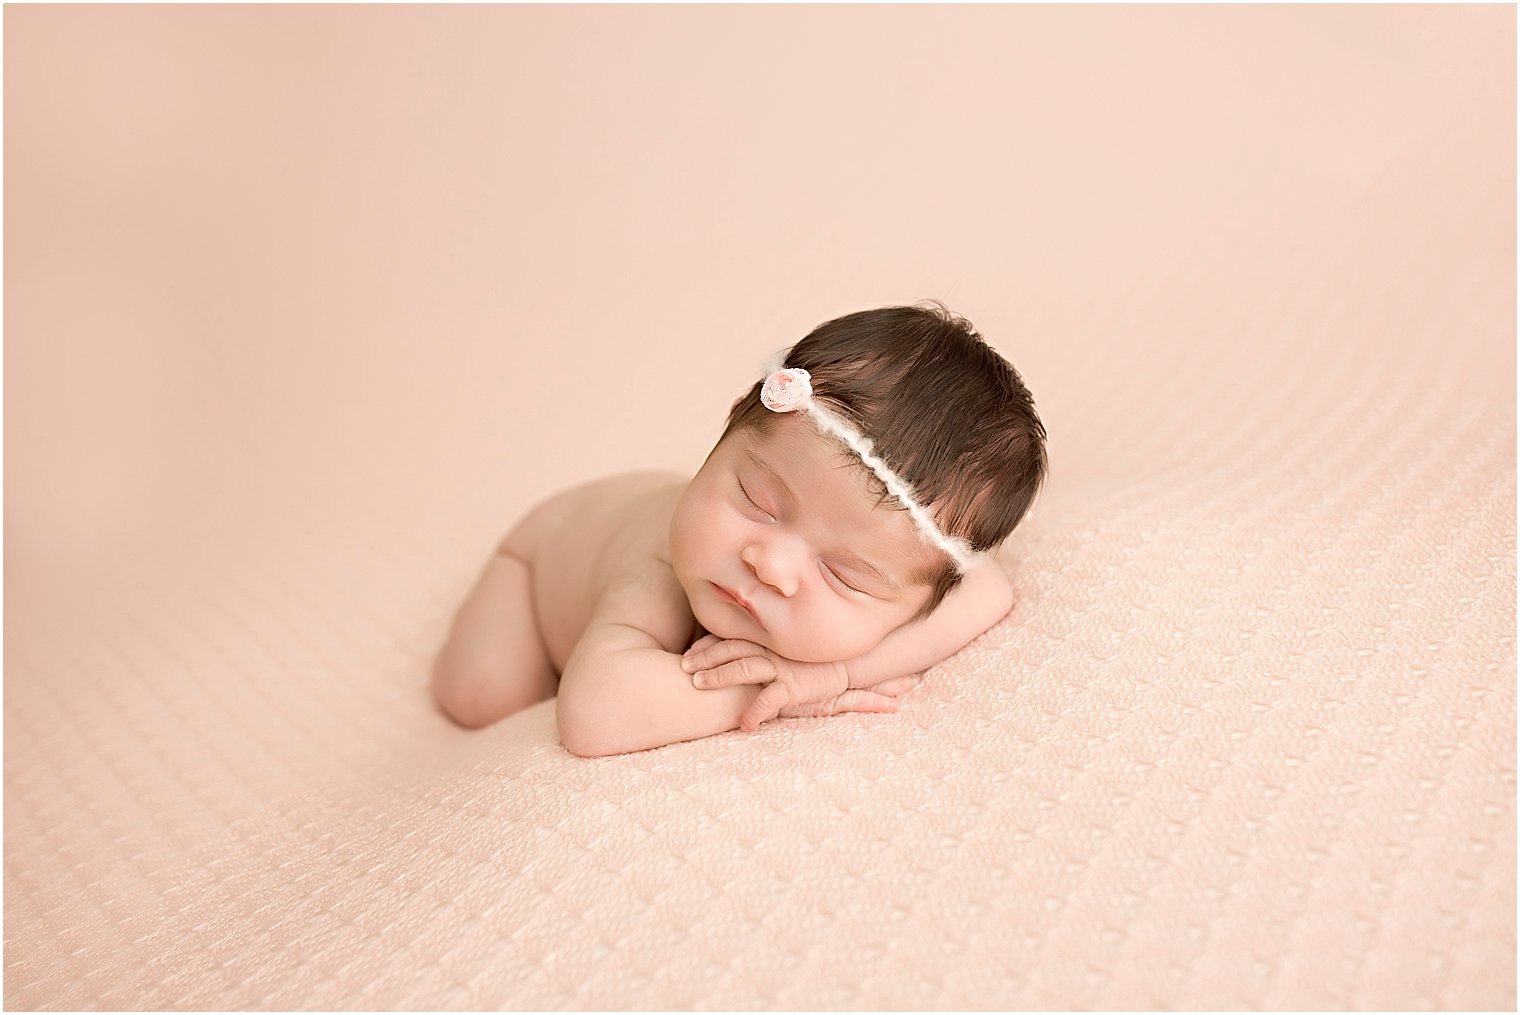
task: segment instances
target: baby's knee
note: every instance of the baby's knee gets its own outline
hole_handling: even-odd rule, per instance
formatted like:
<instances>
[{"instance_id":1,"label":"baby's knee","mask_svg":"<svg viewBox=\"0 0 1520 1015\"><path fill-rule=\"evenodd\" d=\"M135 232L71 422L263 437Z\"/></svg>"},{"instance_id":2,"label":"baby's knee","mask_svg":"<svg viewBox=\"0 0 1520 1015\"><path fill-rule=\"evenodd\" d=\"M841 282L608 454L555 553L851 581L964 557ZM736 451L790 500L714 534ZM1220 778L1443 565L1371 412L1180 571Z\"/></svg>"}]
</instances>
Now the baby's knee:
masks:
<instances>
[{"instance_id":1,"label":"baby's knee","mask_svg":"<svg viewBox=\"0 0 1520 1015\"><path fill-rule=\"evenodd\" d=\"M497 546L497 553L513 557L525 564L531 564L539 547L547 536L549 527L556 516L556 499L552 497L538 504L514 524Z\"/></svg>"},{"instance_id":2,"label":"baby's knee","mask_svg":"<svg viewBox=\"0 0 1520 1015\"><path fill-rule=\"evenodd\" d=\"M434 700L447 717L459 725L471 729L483 727L505 716L510 709L499 689L506 676L490 660L477 657L459 659L459 654L445 649L434 660L430 685Z\"/></svg>"},{"instance_id":3,"label":"baby's knee","mask_svg":"<svg viewBox=\"0 0 1520 1015\"><path fill-rule=\"evenodd\" d=\"M435 702L448 717L460 726L472 729L481 728L553 696L552 671L537 673L518 672L522 661L479 652L469 653L450 652L447 648L435 659L431 676L431 689Z\"/></svg>"}]
</instances>

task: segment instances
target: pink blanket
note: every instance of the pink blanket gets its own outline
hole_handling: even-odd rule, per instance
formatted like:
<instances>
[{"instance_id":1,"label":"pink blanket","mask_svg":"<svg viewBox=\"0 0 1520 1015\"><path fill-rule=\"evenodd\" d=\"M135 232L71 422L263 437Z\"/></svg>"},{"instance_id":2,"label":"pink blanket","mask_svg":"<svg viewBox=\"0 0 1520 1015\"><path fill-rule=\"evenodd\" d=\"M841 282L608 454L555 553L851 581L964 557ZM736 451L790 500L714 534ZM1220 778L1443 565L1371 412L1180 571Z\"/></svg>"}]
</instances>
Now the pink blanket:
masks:
<instances>
[{"instance_id":1,"label":"pink blanket","mask_svg":"<svg viewBox=\"0 0 1520 1015\"><path fill-rule=\"evenodd\" d=\"M1513 1008L1515 1004L1515 15L1513 7L1194 8L838 7L21 7L6 7L5 1004L11 1008L533 1009ZM1008 619L928 675L897 715L790 721L635 755L582 761L557 746L550 702L475 734L450 726L427 699L427 660L486 553L519 513L550 489L625 468L695 468L766 355L837 313L935 296L966 316L1025 374L1052 435L1048 493L1003 553L1019 599Z\"/></svg>"}]
</instances>

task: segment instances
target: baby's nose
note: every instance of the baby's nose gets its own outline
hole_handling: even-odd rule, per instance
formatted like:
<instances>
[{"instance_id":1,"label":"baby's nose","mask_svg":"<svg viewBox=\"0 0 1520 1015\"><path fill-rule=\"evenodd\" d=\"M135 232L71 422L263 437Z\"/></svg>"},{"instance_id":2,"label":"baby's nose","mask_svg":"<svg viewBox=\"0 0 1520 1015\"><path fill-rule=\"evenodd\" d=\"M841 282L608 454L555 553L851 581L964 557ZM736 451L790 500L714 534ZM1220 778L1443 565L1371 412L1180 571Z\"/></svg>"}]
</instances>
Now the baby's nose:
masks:
<instances>
[{"instance_id":1,"label":"baby's nose","mask_svg":"<svg viewBox=\"0 0 1520 1015\"><path fill-rule=\"evenodd\" d=\"M741 558L761 582L771 587L786 598L792 597L797 591L799 584L795 568L791 566L780 547L763 547L758 544L750 544L741 551Z\"/></svg>"}]
</instances>

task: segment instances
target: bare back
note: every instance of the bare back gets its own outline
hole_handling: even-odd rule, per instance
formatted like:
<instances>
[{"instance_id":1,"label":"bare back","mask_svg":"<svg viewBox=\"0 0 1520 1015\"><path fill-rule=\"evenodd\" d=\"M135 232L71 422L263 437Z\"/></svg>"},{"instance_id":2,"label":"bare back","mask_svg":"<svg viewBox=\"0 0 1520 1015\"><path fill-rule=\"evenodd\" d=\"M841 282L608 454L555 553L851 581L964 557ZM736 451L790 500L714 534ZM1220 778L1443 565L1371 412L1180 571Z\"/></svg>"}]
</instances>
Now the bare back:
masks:
<instances>
[{"instance_id":1,"label":"bare back","mask_svg":"<svg viewBox=\"0 0 1520 1015\"><path fill-rule=\"evenodd\" d=\"M504 548L530 564L536 621L555 673L562 673L569 656L585 632L592 615L612 580L631 569L668 556L669 528L673 510L690 480L674 472L639 472L593 481L555 494L535 507L504 541Z\"/></svg>"}]
</instances>

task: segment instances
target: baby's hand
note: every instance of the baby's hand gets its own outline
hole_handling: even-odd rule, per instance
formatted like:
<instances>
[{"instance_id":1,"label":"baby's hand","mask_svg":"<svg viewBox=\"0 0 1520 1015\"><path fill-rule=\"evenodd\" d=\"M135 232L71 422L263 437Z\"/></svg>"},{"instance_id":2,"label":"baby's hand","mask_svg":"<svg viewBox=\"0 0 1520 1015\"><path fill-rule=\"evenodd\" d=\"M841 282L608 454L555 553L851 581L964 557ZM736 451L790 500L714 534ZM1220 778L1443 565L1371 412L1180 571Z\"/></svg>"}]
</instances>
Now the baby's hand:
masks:
<instances>
[{"instance_id":1,"label":"baby's hand","mask_svg":"<svg viewBox=\"0 0 1520 1015\"><path fill-rule=\"evenodd\" d=\"M896 696L905 693L918 685L922 678L917 675L909 675L884 681L870 688L852 688L831 699L816 703L806 702L799 705L790 705L782 709L778 715L784 718L826 716L849 712L891 713L897 711Z\"/></svg>"},{"instance_id":2,"label":"baby's hand","mask_svg":"<svg viewBox=\"0 0 1520 1015\"><path fill-rule=\"evenodd\" d=\"M772 718L825 716L847 712L895 712L895 696L918 684L917 676L889 680L869 689L850 688L844 665L832 662L818 663L799 662L782 657L760 645L745 640L724 640L709 634L695 643L683 657L682 668L693 675L694 686L706 689L745 684L766 684L741 718L740 727L750 733Z\"/></svg>"}]
</instances>

